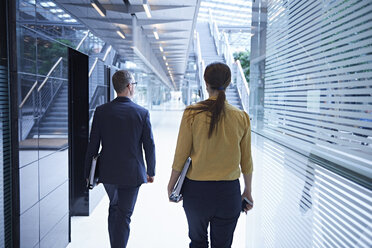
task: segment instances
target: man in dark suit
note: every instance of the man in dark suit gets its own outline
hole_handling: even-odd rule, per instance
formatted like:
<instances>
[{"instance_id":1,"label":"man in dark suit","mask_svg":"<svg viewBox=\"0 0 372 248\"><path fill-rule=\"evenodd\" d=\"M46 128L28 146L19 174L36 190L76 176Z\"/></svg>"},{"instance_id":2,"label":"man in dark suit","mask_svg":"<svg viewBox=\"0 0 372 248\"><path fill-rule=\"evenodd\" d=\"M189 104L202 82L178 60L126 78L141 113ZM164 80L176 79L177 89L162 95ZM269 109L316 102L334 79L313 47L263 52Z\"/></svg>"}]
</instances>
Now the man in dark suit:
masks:
<instances>
[{"instance_id":1,"label":"man in dark suit","mask_svg":"<svg viewBox=\"0 0 372 248\"><path fill-rule=\"evenodd\" d=\"M104 186L110 200L108 225L111 247L119 248L126 247L129 236L131 217L136 201L140 185L147 182L151 183L154 181L155 169L155 149L148 110L131 101L135 91L135 82L132 74L125 70L120 70L115 73L112 78L113 84L118 97L112 101L96 108L93 121L86 157L85 172L86 178L88 178L90 165L93 156L97 155L101 143L102 146L99 167L99 180ZM145 150L146 164L146 168L144 163L142 150Z\"/></svg>"}]
</instances>

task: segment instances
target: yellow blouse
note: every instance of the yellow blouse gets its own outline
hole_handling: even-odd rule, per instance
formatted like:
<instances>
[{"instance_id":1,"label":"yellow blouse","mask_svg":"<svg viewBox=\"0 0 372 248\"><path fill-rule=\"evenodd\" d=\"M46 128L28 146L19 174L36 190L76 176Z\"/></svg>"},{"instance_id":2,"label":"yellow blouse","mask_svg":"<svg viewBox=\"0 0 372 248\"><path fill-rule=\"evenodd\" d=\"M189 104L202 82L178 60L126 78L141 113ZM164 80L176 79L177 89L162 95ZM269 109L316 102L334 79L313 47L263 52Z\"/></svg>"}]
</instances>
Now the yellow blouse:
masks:
<instances>
[{"instance_id":1,"label":"yellow blouse","mask_svg":"<svg viewBox=\"0 0 372 248\"><path fill-rule=\"evenodd\" d=\"M182 118L177 143L174 159L172 167L175 171L181 171L187 158L191 156L192 164L188 171L187 176L189 179L203 181L233 180L240 178L240 164L242 174L251 174L253 169L251 153L251 131L249 117L247 113L232 106L226 100L225 105L225 113L221 118L211 137L208 140L209 122L210 119L206 111L191 117L192 111L185 111Z\"/></svg>"}]
</instances>

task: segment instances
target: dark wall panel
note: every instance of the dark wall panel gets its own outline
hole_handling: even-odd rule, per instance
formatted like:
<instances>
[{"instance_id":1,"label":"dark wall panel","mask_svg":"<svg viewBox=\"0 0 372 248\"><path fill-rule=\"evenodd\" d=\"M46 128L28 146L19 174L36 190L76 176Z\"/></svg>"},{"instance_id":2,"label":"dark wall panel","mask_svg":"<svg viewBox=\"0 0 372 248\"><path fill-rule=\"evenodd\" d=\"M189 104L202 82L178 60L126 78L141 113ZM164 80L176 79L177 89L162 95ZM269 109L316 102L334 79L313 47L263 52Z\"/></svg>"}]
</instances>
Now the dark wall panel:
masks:
<instances>
[{"instance_id":1,"label":"dark wall panel","mask_svg":"<svg viewBox=\"0 0 372 248\"><path fill-rule=\"evenodd\" d=\"M84 175L84 169L85 155L88 142L89 128L89 82L88 73L89 57L73 49L68 49L69 77L69 147L70 159L69 163L70 173L70 212L72 216L77 215L89 215L88 195Z\"/></svg>"}]
</instances>

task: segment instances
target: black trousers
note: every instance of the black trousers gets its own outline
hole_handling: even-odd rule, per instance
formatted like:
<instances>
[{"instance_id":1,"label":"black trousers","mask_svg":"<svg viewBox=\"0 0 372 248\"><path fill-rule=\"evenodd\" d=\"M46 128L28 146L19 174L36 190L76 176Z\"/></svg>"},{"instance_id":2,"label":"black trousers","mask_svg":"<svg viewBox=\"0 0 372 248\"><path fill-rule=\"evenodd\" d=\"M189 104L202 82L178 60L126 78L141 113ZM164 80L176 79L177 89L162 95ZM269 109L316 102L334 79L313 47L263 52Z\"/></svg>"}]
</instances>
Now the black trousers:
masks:
<instances>
[{"instance_id":1,"label":"black trousers","mask_svg":"<svg viewBox=\"0 0 372 248\"><path fill-rule=\"evenodd\" d=\"M139 189L139 186L135 187L114 185L110 184L103 184L110 200L109 212L108 219L108 227L110 242L112 248L124 248L127 246L130 230L131 215L132 215L137 198Z\"/></svg>"},{"instance_id":2,"label":"black trousers","mask_svg":"<svg viewBox=\"0 0 372 248\"><path fill-rule=\"evenodd\" d=\"M207 229L210 224L210 230L211 248L228 248L232 246L233 236L240 213L241 209L241 194L239 180L229 181L196 181L185 178L183 189L183 205L186 215L189 227L190 248L207 248L209 244Z\"/></svg>"}]
</instances>

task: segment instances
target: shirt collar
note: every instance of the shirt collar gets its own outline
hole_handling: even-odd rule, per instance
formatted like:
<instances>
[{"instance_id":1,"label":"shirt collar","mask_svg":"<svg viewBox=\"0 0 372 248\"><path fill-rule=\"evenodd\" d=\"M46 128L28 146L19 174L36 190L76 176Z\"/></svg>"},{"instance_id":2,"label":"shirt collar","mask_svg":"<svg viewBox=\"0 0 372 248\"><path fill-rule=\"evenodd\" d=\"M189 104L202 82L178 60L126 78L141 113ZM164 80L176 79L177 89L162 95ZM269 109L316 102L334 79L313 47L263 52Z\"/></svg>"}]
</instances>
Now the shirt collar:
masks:
<instances>
[{"instance_id":1,"label":"shirt collar","mask_svg":"<svg viewBox=\"0 0 372 248\"><path fill-rule=\"evenodd\" d=\"M116 97L113 101L118 102L127 102L131 101L131 99L127 97L121 96Z\"/></svg>"}]
</instances>

